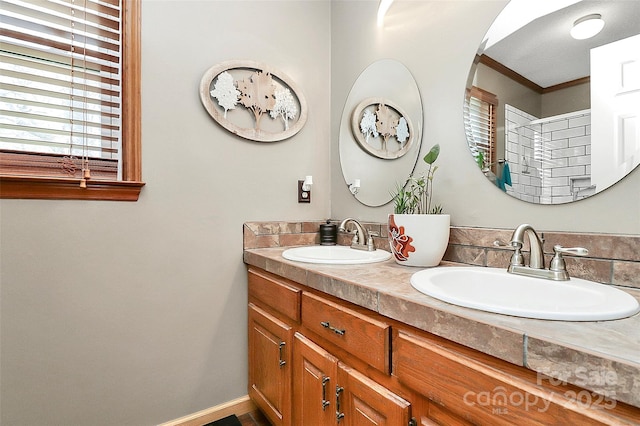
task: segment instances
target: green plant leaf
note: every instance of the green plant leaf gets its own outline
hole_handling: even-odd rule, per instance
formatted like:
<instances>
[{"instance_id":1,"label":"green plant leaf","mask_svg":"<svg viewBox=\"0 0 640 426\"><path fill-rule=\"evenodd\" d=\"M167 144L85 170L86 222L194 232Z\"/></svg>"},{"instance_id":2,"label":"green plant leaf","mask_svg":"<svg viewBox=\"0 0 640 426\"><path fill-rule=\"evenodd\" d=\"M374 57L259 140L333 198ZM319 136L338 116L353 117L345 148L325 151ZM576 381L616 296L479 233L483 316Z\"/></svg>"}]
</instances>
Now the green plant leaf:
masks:
<instances>
[{"instance_id":1,"label":"green plant leaf","mask_svg":"<svg viewBox=\"0 0 640 426\"><path fill-rule=\"evenodd\" d=\"M480 169L483 169L484 165L484 156L483 152L479 151L476 158L476 161Z\"/></svg>"},{"instance_id":2,"label":"green plant leaf","mask_svg":"<svg viewBox=\"0 0 640 426\"><path fill-rule=\"evenodd\" d=\"M401 214L408 213L410 208L409 204L410 202L410 197L411 193L405 189L402 185L396 183L396 191L391 194L393 198L394 204L394 213Z\"/></svg>"},{"instance_id":3,"label":"green plant leaf","mask_svg":"<svg viewBox=\"0 0 640 426\"><path fill-rule=\"evenodd\" d=\"M438 166L434 166L432 167L434 168L430 169L428 179L431 181L433 181L433 176L436 171L438 168Z\"/></svg>"},{"instance_id":4,"label":"green plant leaf","mask_svg":"<svg viewBox=\"0 0 640 426\"><path fill-rule=\"evenodd\" d=\"M440 147L439 144L435 144L425 156L423 159L426 163L430 165L434 163L437 159L439 155L440 151Z\"/></svg>"},{"instance_id":5,"label":"green plant leaf","mask_svg":"<svg viewBox=\"0 0 640 426\"><path fill-rule=\"evenodd\" d=\"M426 176L423 174L419 176L410 176L407 182L403 185L396 183L396 191L391 193L394 204L394 213L398 214L402 213L409 214L438 214L442 212L442 207L438 205L432 208L431 203L433 195L433 180L434 174L438 167L433 165L440 153L440 145L434 145L423 159L428 165Z\"/></svg>"}]
</instances>

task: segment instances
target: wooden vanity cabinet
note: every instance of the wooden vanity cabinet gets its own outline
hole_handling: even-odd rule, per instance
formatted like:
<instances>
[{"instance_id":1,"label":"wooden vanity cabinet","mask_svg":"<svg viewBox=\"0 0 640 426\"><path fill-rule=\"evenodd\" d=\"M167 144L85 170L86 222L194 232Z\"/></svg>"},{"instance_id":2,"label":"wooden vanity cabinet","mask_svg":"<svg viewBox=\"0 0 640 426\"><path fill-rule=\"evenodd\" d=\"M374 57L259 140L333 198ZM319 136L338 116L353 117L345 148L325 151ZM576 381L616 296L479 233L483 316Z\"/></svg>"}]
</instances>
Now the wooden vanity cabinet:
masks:
<instances>
[{"instance_id":1,"label":"wooden vanity cabinet","mask_svg":"<svg viewBox=\"0 0 640 426\"><path fill-rule=\"evenodd\" d=\"M301 290L284 281L264 272L253 270L249 275L248 336L249 362L249 395L274 426L292 426L292 379L293 337L296 325L300 322L300 304Z\"/></svg>"},{"instance_id":2,"label":"wooden vanity cabinet","mask_svg":"<svg viewBox=\"0 0 640 426\"><path fill-rule=\"evenodd\" d=\"M249 395L267 416L273 425L356 426L376 425L408 426L411 420L411 404L372 378L350 365L354 363L377 371L379 375L390 378L390 325L315 294L301 290L282 278L257 269L249 268ZM341 353L339 359L331 350ZM291 300L298 300L297 308Z\"/></svg>"},{"instance_id":3,"label":"wooden vanity cabinet","mask_svg":"<svg viewBox=\"0 0 640 426\"><path fill-rule=\"evenodd\" d=\"M531 371L387 318L376 313L302 286L257 268L249 267L249 395L275 426L336 426L385 425L389 426L554 425L640 425L640 409L610 400L575 386L550 384ZM576 395L591 397L587 406Z\"/></svg>"},{"instance_id":4,"label":"wooden vanity cabinet","mask_svg":"<svg viewBox=\"0 0 640 426\"><path fill-rule=\"evenodd\" d=\"M419 331L401 329L394 333L393 346L393 374L401 384L413 389L426 396L431 402L427 417L441 424L512 425L564 426L569 425L640 425L640 410L625 405L571 385L549 385L534 372Z\"/></svg>"},{"instance_id":5,"label":"wooden vanity cabinet","mask_svg":"<svg viewBox=\"0 0 640 426\"><path fill-rule=\"evenodd\" d=\"M408 426L411 419L411 404L374 380L343 362L328 351L300 333L296 333L294 340L294 368L293 375L294 389L294 425L331 425L360 426L373 425ZM345 336L353 329L347 328L343 330ZM331 314L326 314L332 320Z\"/></svg>"}]
</instances>

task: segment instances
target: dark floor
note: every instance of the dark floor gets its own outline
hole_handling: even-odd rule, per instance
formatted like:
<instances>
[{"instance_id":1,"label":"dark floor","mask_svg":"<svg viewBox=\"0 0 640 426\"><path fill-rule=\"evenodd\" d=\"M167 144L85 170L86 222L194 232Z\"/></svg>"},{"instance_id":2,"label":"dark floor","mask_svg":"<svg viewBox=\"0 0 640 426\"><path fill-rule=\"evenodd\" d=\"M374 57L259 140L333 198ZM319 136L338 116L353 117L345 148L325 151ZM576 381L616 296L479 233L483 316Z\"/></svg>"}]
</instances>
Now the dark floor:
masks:
<instances>
[{"instance_id":1,"label":"dark floor","mask_svg":"<svg viewBox=\"0 0 640 426\"><path fill-rule=\"evenodd\" d=\"M260 411L256 410L256 411L239 416L238 417L239 421L241 422L242 426L271 426L271 425L264 415Z\"/></svg>"}]
</instances>

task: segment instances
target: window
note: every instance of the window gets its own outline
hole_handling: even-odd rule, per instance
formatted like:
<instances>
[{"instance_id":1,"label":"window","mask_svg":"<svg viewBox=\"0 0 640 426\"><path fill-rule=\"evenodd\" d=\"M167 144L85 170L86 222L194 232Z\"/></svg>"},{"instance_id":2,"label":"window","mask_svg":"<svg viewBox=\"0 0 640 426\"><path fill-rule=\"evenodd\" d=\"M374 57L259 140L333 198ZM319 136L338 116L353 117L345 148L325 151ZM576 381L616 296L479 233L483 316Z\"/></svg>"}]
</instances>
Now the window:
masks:
<instances>
[{"instance_id":1,"label":"window","mask_svg":"<svg viewBox=\"0 0 640 426\"><path fill-rule=\"evenodd\" d=\"M489 169L495 173L496 171L496 111L498 104L498 100L495 95L482 89L473 86L468 93L467 100L465 107L465 116L467 136L471 150L474 156L483 170Z\"/></svg>"},{"instance_id":2,"label":"window","mask_svg":"<svg viewBox=\"0 0 640 426\"><path fill-rule=\"evenodd\" d=\"M141 180L140 88L140 0L3 0L0 18L0 198L137 200L141 188L144 184Z\"/></svg>"}]
</instances>

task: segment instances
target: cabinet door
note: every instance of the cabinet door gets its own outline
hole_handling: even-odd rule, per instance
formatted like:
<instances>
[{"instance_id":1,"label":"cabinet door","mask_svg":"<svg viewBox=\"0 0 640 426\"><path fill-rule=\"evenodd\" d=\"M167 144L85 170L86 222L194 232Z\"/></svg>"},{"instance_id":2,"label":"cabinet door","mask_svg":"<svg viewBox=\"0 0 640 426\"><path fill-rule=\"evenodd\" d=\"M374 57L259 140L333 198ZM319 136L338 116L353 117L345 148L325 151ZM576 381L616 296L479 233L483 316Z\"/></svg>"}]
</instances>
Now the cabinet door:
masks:
<instances>
[{"instance_id":1,"label":"cabinet door","mask_svg":"<svg viewBox=\"0 0 640 426\"><path fill-rule=\"evenodd\" d=\"M338 381L339 385L336 391L337 395L337 408L340 426L368 426L372 425L405 426L409 424L411 414L410 403L357 371L339 362L338 367Z\"/></svg>"},{"instance_id":2,"label":"cabinet door","mask_svg":"<svg viewBox=\"0 0 640 426\"><path fill-rule=\"evenodd\" d=\"M313 425L322 426L336 425L336 409L337 359L325 350L297 332L294 338L294 350L293 383L294 425Z\"/></svg>"},{"instance_id":3,"label":"cabinet door","mask_svg":"<svg viewBox=\"0 0 640 426\"><path fill-rule=\"evenodd\" d=\"M269 314L253 304L249 304L249 334L248 338L249 348L249 395L269 419L274 426L291 426L291 389L292 373L291 360L293 331L292 327Z\"/></svg>"}]
</instances>

